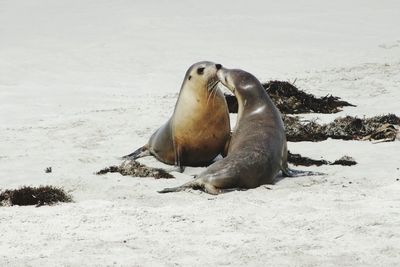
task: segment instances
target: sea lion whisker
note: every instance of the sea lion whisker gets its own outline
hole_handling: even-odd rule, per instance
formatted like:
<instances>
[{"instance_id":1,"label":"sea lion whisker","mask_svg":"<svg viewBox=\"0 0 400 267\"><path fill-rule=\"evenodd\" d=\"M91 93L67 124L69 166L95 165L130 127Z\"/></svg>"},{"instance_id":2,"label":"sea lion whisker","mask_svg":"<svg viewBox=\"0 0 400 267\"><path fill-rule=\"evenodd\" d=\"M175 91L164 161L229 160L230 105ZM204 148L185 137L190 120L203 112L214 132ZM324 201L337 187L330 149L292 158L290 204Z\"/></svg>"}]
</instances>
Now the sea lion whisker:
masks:
<instances>
[{"instance_id":1,"label":"sea lion whisker","mask_svg":"<svg viewBox=\"0 0 400 267\"><path fill-rule=\"evenodd\" d=\"M218 83L218 81L214 80L212 80L208 82L207 89L208 93L207 100L207 106L208 104L210 99L211 99L213 92L213 91L215 87Z\"/></svg>"},{"instance_id":2,"label":"sea lion whisker","mask_svg":"<svg viewBox=\"0 0 400 267\"><path fill-rule=\"evenodd\" d=\"M213 98L213 104L214 104L217 92L216 88L219 82L219 80L211 80L208 84L208 92L209 92L207 100L207 106L208 104L210 99Z\"/></svg>"},{"instance_id":3,"label":"sea lion whisker","mask_svg":"<svg viewBox=\"0 0 400 267\"><path fill-rule=\"evenodd\" d=\"M217 84L219 83L216 83L213 89L213 104L214 106L216 95L217 97Z\"/></svg>"},{"instance_id":4,"label":"sea lion whisker","mask_svg":"<svg viewBox=\"0 0 400 267\"><path fill-rule=\"evenodd\" d=\"M214 104L215 90L213 89L212 88L209 94L209 99L211 100L210 103L212 100L213 105Z\"/></svg>"},{"instance_id":5,"label":"sea lion whisker","mask_svg":"<svg viewBox=\"0 0 400 267\"><path fill-rule=\"evenodd\" d=\"M214 89L215 87L219 82L219 80L217 79L213 79L208 82L207 87L208 91L210 91Z\"/></svg>"},{"instance_id":6,"label":"sea lion whisker","mask_svg":"<svg viewBox=\"0 0 400 267\"><path fill-rule=\"evenodd\" d=\"M208 89L208 94L207 99L206 106L208 106L209 101L211 97L211 93Z\"/></svg>"}]
</instances>

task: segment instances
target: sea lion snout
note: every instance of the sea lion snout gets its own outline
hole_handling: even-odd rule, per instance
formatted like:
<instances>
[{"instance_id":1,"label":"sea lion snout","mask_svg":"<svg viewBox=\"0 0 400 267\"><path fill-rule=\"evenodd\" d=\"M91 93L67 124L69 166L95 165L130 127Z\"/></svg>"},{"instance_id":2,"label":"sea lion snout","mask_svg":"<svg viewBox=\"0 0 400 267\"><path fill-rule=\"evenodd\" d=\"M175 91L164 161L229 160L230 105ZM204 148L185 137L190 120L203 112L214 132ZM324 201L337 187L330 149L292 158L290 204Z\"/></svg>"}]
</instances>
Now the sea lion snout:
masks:
<instances>
[{"instance_id":1,"label":"sea lion snout","mask_svg":"<svg viewBox=\"0 0 400 267\"><path fill-rule=\"evenodd\" d=\"M228 69L221 67L221 68L217 70L217 77L220 83L222 83L227 89L233 93L235 93L235 89L233 85L227 80L229 80L228 76L229 74Z\"/></svg>"},{"instance_id":2,"label":"sea lion snout","mask_svg":"<svg viewBox=\"0 0 400 267\"><path fill-rule=\"evenodd\" d=\"M219 81L225 85L226 81L226 71L225 71L226 69L221 66L220 68L217 68L217 76L219 80Z\"/></svg>"}]
</instances>

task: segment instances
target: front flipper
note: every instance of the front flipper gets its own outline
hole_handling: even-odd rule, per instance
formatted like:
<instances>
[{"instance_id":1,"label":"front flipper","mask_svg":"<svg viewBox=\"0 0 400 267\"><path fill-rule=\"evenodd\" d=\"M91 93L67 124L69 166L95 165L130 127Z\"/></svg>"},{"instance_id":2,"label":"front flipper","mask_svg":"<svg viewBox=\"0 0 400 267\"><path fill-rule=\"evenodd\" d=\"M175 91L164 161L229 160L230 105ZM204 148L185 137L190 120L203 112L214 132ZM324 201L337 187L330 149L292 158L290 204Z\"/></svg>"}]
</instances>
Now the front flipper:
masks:
<instances>
[{"instance_id":1,"label":"front flipper","mask_svg":"<svg viewBox=\"0 0 400 267\"><path fill-rule=\"evenodd\" d=\"M204 185L203 190L207 193L214 195L218 195L218 194L222 193L222 191L214 186L208 183L207 183L205 184Z\"/></svg>"},{"instance_id":2,"label":"front flipper","mask_svg":"<svg viewBox=\"0 0 400 267\"><path fill-rule=\"evenodd\" d=\"M232 136L232 132L230 132L229 136L226 142L224 147L224 151L221 153L222 157L226 157L228 153L230 143Z\"/></svg>"}]
</instances>

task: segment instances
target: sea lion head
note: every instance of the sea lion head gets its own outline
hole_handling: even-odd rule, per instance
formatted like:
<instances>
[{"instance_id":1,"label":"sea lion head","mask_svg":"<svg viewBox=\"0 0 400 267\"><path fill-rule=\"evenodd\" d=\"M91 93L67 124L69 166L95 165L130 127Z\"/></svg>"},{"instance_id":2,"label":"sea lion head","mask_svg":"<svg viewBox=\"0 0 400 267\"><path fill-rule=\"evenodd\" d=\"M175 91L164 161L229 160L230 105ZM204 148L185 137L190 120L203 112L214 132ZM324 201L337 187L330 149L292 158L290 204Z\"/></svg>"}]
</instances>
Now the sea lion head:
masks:
<instances>
[{"instance_id":1,"label":"sea lion head","mask_svg":"<svg viewBox=\"0 0 400 267\"><path fill-rule=\"evenodd\" d=\"M254 95L254 88L262 86L258 79L251 74L245 71L238 69L232 69L220 68L217 72L217 76L220 82L238 97L238 96L245 99L250 96Z\"/></svg>"},{"instance_id":2,"label":"sea lion head","mask_svg":"<svg viewBox=\"0 0 400 267\"><path fill-rule=\"evenodd\" d=\"M268 97L265 90L257 78L252 74L242 70L238 69L232 69L220 68L217 72L217 76L220 82L232 92L235 96L238 102L238 117L236 127L238 127L240 119L241 119L244 113L244 109L246 109L248 114L253 114L262 113L266 106L269 105Z\"/></svg>"},{"instance_id":3,"label":"sea lion head","mask_svg":"<svg viewBox=\"0 0 400 267\"><path fill-rule=\"evenodd\" d=\"M214 89L218 83L217 71L222 68L223 65L212 62L207 61L203 61L194 64L187 70L184 81L185 86L193 88L193 90L199 90L202 88L207 88L209 92Z\"/></svg>"}]
</instances>

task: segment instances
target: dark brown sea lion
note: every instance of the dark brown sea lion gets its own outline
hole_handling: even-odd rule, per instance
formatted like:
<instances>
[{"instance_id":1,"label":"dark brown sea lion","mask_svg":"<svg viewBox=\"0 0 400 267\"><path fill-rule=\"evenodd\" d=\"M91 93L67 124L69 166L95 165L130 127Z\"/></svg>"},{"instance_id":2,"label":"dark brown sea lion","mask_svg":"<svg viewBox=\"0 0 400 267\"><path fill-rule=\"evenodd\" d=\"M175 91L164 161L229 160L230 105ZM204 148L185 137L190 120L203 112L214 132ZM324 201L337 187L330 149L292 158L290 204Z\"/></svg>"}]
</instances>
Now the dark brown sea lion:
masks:
<instances>
[{"instance_id":1,"label":"dark brown sea lion","mask_svg":"<svg viewBox=\"0 0 400 267\"><path fill-rule=\"evenodd\" d=\"M184 190L188 188L201 189L211 194L217 194L222 192L226 189L241 188L254 188L264 184L274 183L274 179L280 170L286 175L291 175L287 165L287 149L285 132L283 122L280 113L271 100L260 83L253 75L242 70L220 68L217 73L220 82L225 85L228 89L234 93L238 101L238 113L237 122L229 146L228 152L226 157L212 164L203 172L198 175L196 179L178 187L163 189L160 193L174 192Z\"/></svg>"},{"instance_id":2,"label":"dark brown sea lion","mask_svg":"<svg viewBox=\"0 0 400 267\"><path fill-rule=\"evenodd\" d=\"M200 62L191 66L186 73L172 117L151 136L148 143L134 152L122 158L136 159L145 156L152 155L162 162L169 164L181 166L203 166L209 164L218 154L223 153L230 134L230 123L228 109L223 93L217 87L218 82L217 71L223 66L210 62Z\"/></svg>"}]
</instances>

